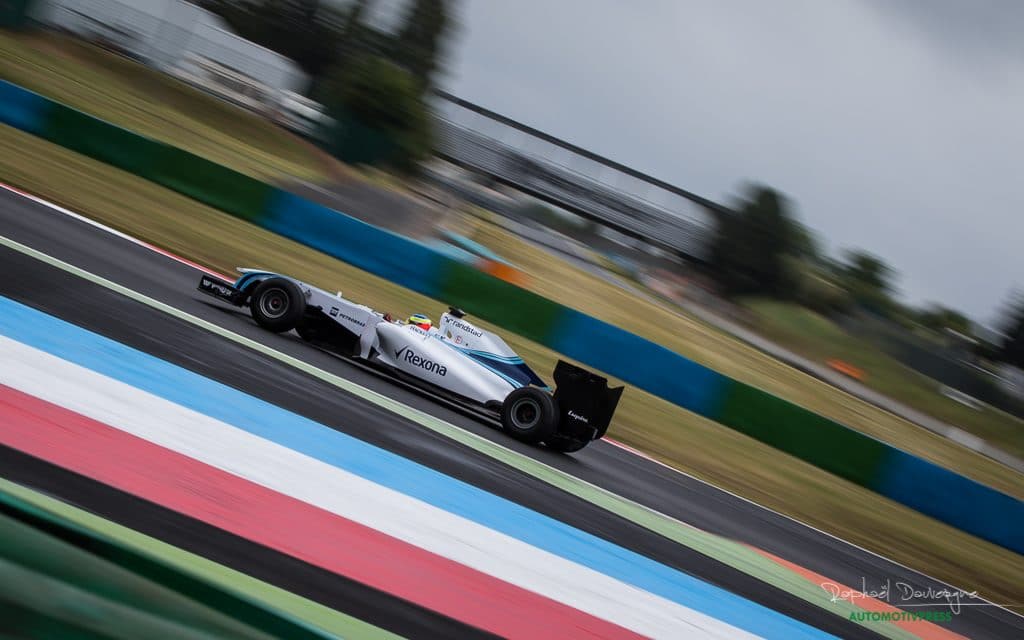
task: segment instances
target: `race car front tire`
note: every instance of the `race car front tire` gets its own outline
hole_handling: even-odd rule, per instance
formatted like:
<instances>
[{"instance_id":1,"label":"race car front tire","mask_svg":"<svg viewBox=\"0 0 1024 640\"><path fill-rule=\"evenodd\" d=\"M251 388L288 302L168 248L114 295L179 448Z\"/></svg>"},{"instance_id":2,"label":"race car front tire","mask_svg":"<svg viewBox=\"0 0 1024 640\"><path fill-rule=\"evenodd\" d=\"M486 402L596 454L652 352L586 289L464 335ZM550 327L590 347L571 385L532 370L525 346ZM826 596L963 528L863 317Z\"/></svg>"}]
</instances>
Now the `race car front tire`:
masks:
<instances>
[{"instance_id":1,"label":"race car front tire","mask_svg":"<svg viewBox=\"0 0 1024 640\"><path fill-rule=\"evenodd\" d=\"M556 402L551 394L536 387L522 387L511 392L503 402L501 412L501 421L505 430L516 439L532 444L536 444L551 438L555 434L558 424L559 414Z\"/></svg>"},{"instance_id":2,"label":"race car front tire","mask_svg":"<svg viewBox=\"0 0 1024 640\"><path fill-rule=\"evenodd\" d=\"M257 286L250 299L250 312L256 323L266 330L279 333L295 328L304 315L305 309L305 300L298 286L293 282L284 278L274 277L263 281Z\"/></svg>"}]
</instances>

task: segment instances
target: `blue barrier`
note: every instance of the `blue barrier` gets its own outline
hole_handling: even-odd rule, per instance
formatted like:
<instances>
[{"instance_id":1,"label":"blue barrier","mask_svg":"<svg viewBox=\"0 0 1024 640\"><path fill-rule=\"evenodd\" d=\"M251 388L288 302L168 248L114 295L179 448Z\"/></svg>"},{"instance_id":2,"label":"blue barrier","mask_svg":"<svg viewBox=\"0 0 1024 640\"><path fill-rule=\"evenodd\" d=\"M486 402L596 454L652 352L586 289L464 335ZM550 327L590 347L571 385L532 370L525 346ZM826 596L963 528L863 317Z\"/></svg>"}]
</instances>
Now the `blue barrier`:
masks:
<instances>
[{"instance_id":1,"label":"blue barrier","mask_svg":"<svg viewBox=\"0 0 1024 640\"><path fill-rule=\"evenodd\" d=\"M44 97L6 81L0 80L0 122L21 130L34 134L41 133L46 122L47 112L53 103Z\"/></svg>"},{"instance_id":2,"label":"blue barrier","mask_svg":"<svg viewBox=\"0 0 1024 640\"><path fill-rule=\"evenodd\" d=\"M361 221L352 217L284 191L277 190L270 196L263 218L255 222L268 230L318 250L390 281L428 296L436 295L443 260L450 260L423 244Z\"/></svg>"},{"instance_id":3,"label":"blue barrier","mask_svg":"<svg viewBox=\"0 0 1024 640\"><path fill-rule=\"evenodd\" d=\"M1024 502L974 481L928 461L916 457L893 447L886 460L881 466L872 489L882 495L957 528L1024 555Z\"/></svg>"},{"instance_id":4,"label":"blue barrier","mask_svg":"<svg viewBox=\"0 0 1024 640\"><path fill-rule=\"evenodd\" d=\"M662 346L574 310L567 308L554 329L547 345L554 350L601 370L637 387L702 416L715 417L731 379L704 366L687 359Z\"/></svg>"}]
</instances>

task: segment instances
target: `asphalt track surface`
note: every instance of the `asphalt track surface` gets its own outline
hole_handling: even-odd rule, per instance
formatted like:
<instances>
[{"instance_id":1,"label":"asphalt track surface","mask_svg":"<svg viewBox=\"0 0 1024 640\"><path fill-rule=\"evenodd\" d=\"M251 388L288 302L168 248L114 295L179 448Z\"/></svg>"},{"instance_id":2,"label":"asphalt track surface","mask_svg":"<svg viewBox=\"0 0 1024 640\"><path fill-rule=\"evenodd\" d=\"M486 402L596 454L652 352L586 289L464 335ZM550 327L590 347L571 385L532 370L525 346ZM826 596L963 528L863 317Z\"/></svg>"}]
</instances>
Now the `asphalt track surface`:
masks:
<instances>
[{"instance_id":1,"label":"asphalt track surface","mask_svg":"<svg viewBox=\"0 0 1024 640\"><path fill-rule=\"evenodd\" d=\"M0 246L0 294L186 368L391 451L683 571L843 638L875 638L874 633L546 484L270 358L9 249ZM0 235L4 236L334 373L689 524L760 548L846 585L860 586L862 578L907 583L919 590L947 588L944 584L605 442L597 442L572 457L526 446L481 423L310 346L291 335L274 335L260 329L246 316L195 291L199 273L192 268L3 190L0 194ZM7 449L0 451L0 469L11 479L38 488L94 512L409 637L470 637L477 632L449 619L248 542L84 478L56 470L35 459ZM971 638L1024 638L1024 618L997 607L967 607L945 627Z\"/></svg>"}]
</instances>

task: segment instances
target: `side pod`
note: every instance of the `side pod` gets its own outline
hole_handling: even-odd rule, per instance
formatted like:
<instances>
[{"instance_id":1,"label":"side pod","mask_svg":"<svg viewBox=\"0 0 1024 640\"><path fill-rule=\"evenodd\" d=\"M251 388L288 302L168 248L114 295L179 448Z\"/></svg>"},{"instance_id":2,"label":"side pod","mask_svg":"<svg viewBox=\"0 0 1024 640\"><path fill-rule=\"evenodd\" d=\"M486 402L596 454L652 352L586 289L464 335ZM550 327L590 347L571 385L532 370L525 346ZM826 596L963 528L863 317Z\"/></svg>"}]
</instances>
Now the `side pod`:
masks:
<instances>
[{"instance_id":1,"label":"side pod","mask_svg":"<svg viewBox=\"0 0 1024 640\"><path fill-rule=\"evenodd\" d=\"M560 413L558 433L574 438L586 441L599 439L605 435L623 391L623 387L608 388L607 379L575 365L559 360L553 373L556 389L554 394Z\"/></svg>"}]
</instances>

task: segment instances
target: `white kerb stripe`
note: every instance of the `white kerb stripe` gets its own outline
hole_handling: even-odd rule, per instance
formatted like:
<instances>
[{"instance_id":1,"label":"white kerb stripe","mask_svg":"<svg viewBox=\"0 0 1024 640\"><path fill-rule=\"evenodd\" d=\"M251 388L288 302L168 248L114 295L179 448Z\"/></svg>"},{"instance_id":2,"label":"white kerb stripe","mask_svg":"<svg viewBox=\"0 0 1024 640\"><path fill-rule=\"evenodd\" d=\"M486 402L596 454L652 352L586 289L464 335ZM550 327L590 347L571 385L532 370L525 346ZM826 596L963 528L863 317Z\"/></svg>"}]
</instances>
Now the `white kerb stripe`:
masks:
<instances>
[{"instance_id":1,"label":"white kerb stripe","mask_svg":"<svg viewBox=\"0 0 1024 640\"><path fill-rule=\"evenodd\" d=\"M647 636L659 638L699 637L716 638L752 638L756 636L712 617L637 588L543 550L280 445L9 338L0 335L0 383L22 391L273 490L357 522L428 551Z\"/></svg>"}]
</instances>

